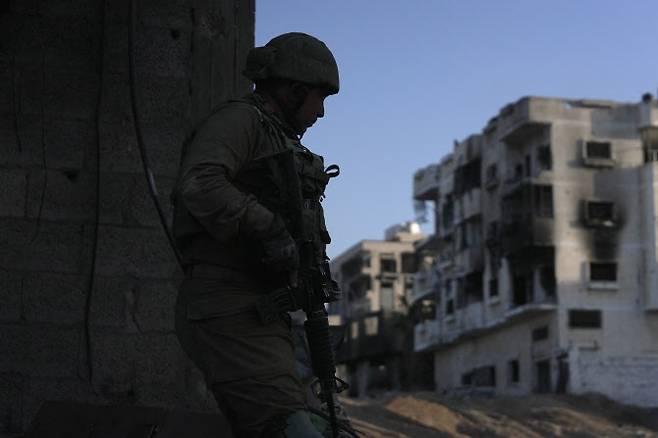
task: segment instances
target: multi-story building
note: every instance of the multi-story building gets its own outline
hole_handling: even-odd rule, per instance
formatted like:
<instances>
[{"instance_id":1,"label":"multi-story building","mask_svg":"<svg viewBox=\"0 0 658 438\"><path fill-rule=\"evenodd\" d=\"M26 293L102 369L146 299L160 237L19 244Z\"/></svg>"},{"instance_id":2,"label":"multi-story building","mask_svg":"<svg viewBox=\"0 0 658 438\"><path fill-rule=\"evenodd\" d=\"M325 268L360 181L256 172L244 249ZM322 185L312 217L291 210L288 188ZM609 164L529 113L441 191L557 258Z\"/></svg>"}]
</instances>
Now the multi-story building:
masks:
<instances>
[{"instance_id":1,"label":"multi-story building","mask_svg":"<svg viewBox=\"0 0 658 438\"><path fill-rule=\"evenodd\" d=\"M354 395L364 396L369 386L396 388L400 386L401 364L405 349L408 305L406 298L413 285L416 262L414 243L423 238L417 223L411 222L389 228L385 234L385 240L362 240L332 260L331 270L343 293L343 299L328 306L331 325L346 325L346 336L343 344L337 353L337 360L342 366L342 373L349 381Z\"/></svg>"},{"instance_id":2,"label":"multi-story building","mask_svg":"<svg viewBox=\"0 0 658 438\"><path fill-rule=\"evenodd\" d=\"M465 387L486 387L498 393L559 392L600 392L620 401L643 405L658 405L658 104L647 94L640 103L526 97L504 107L481 132L455 144L453 152L440 162L436 184L436 269L440 283L434 337L427 347L434 352L435 383L438 390L455 390Z\"/></svg>"}]
</instances>

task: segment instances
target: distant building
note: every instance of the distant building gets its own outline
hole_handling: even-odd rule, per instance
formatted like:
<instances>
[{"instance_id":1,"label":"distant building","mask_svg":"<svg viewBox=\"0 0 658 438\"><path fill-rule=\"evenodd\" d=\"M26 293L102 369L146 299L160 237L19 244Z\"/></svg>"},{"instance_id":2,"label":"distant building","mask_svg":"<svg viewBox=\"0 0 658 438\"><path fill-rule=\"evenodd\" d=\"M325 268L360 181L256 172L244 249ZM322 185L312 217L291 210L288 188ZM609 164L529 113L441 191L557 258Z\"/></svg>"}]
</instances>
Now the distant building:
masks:
<instances>
[{"instance_id":1,"label":"distant building","mask_svg":"<svg viewBox=\"0 0 658 438\"><path fill-rule=\"evenodd\" d=\"M600 392L625 403L658 406L658 104L647 94L640 103L526 97L503 108L481 132L455 144L453 152L435 166L434 179L415 176L415 199L433 202L436 209L435 262L430 271L435 273L436 319L425 319L416 332L416 350L434 351L435 383L438 391L480 387L506 394L537 392Z\"/></svg>"},{"instance_id":2,"label":"distant building","mask_svg":"<svg viewBox=\"0 0 658 438\"><path fill-rule=\"evenodd\" d=\"M408 311L407 292L412 289L416 267L415 242L423 238L418 224L413 221L387 229L386 240L363 240L332 260L331 265L332 274L343 290L343 300L329 306L330 320L333 325L346 325L346 334L344 344L339 350L337 359L351 384L353 395L364 395L369 386L397 389L400 385L401 363L405 348L405 337L408 321L406 317Z\"/></svg>"}]
</instances>

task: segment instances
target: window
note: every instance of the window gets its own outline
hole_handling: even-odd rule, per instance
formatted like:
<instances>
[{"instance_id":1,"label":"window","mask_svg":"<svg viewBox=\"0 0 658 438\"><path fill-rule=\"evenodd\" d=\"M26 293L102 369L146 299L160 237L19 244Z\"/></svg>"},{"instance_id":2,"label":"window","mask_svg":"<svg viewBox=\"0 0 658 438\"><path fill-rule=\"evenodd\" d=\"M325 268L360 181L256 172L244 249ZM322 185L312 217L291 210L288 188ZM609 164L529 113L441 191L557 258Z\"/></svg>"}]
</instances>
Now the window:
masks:
<instances>
[{"instance_id":1,"label":"window","mask_svg":"<svg viewBox=\"0 0 658 438\"><path fill-rule=\"evenodd\" d=\"M617 263L603 262L591 262L589 274L590 274L590 281L611 282L617 282Z\"/></svg>"},{"instance_id":2,"label":"window","mask_svg":"<svg viewBox=\"0 0 658 438\"><path fill-rule=\"evenodd\" d=\"M496 387L496 371L495 366L485 366L478 368L474 370L474 382L475 386L482 387Z\"/></svg>"},{"instance_id":3,"label":"window","mask_svg":"<svg viewBox=\"0 0 658 438\"><path fill-rule=\"evenodd\" d=\"M511 384L518 383L520 380L520 369L519 360L515 359L514 360L510 360L508 363L508 383Z\"/></svg>"},{"instance_id":4,"label":"window","mask_svg":"<svg viewBox=\"0 0 658 438\"><path fill-rule=\"evenodd\" d=\"M599 310L569 310L569 318L568 323L570 328L601 328L602 324L601 311Z\"/></svg>"},{"instance_id":5,"label":"window","mask_svg":"<svg viewBox=\"0 0 658 438\"><path fill-rule=\"evenodd\" d=\"M382 256L380 260L380 266L381 272L396 273L397 271L397 264L395 259L389 256Z\"/></svg>"},{"instance_id":6,"label":"window","mask_svg":"<svg viewBox=\"0 0 658 438\"><path fill-rule=\"evenodd\" d=\"M456 292L455 296L456 300L456 309L462 309L466 304L465 277L457 278L456 285Z\"/></svg>"},{"instance_id":7,"label":"window","mask_svg":"<svg viewBox=\"0 0 658 438\"><path fill-rule=\"evenodd\" d=\"M496 297L499 295L498 286L498 280L497 278L493 278L489 280L489 296L492 297Z\"/></svg>"},{"instance_id":8,"label":"window","mask_svg":"<svg viewBox=\"0 0 658 438\"><path fill-rule=\"evenodd\" d=\"M466 305L483 301L482 278L482 272L480 271L469 273L464 279L465 297Z\"/></svg>"},{"instance_id":9,"label":"window","mask_svg":"<svg viewBox=\"0 0 658 438\"><path fill-rule=\"evenodd\" d=\"M613 202L605 201L585 201L584 210L584 219L586 224L592 226L610 226L614 225L615 219L615 211Z\"/></svg>"},{"instance_id":10,"label":"window","mask_svg":"<svg viewBox=\"0 0 658 438\"><path fill-rule=\"evenodd\" d=\"M530 155L526 155L525 158L525 175L526 177L530 177L531 175L531 159Z\"/></svg>"},{"instance_id":11,"label":"window","mask_svg":"<svg viewBox=\"0 0 658 438\"><path fill-rule=\"evenodd\" d=\"M490 165L486 168L486 175L485 186L489 189L495 187L498 183L498 177L497 166L495 163Z\"/></svg>"},{"instance_id":12,"label":"window","mask_svg":"<svg viewBox=\"0 0 658 438\"><path fill-rule=\"evenodd\" d=\"M555 268L552 264L550 265L544 265L539 268L539 279L541 287L543 288L547 298L551 298L555 297L556 287Z\"/></svg>"},{"instance_id":13,"label":"window","mask_svg":"<svg viewBox=\"0 0 658 438\"><path fill-rule=\"evenodd\" d=\"M537 152L537 160L540 170L552 170L552 162L551 149L550 144L546 144L538 147Z\"/></svg>"},{"instance_id":14,"label":"window","mask_svg":"<svg viewBox=\"0 0 658 438\"><path fill-rule=\"evenodd\" d=\"M403 273L415 273L417 270L417 259L415 253L402 253L401 258L401 267Z\"/></svg>"},{"instance_id":15,"label":"window","mask_svg":"<svg viewBox=\"0 0 658 438\"><path fill-rule=\"evenodd\" d=\"M480 174L481 170L481 160L478 158L456 168L454 175L454 192L457 196L476 188L479 188L481 183L481 178Z\"/></svg>"},{"instance_id":16,"label":"window","mask_svg":"<svg viewBox=\"0 0 658 438\"><path fill-rule=\"evenodd\" d=\"M645 162L654 162L658 161L658 127L654 126L645 126L640 128L640 132L643 144L643 148L645 152Z\"/></svg>"},{"instance_id":17,"label":"window","mask_svg":"<svg viewBox=\"0 0 658 438\"><path fill-rule=\"evenodd\" d=\"M454 300L451 298L446 301L446 315L450 315L454 314Z\"/></svg>"},{"instance_id":18,"label":"window","mask_svg":"<svg viewBox=\"0 0 658 438\"><path fill-rule=\"evenodd\" d=\"M583 152L583 160L585 165L595 167L610 167L614 165L612 146L610 142L594 141L588 141L584 143Z\"/></svg>"},{"instance_id":19,"label":"window","mask_svg":"<svg viewBox=\"0 0 658 438\"><path fill-rule=\"evenodd\" d=\"M538 185L534 187L534 197L535 201L534 206L535 213L537 216L550 218L553 217L553 197L552 186L548 185Z\"/></svg>"},{"instance_id":20,"label":"window","mask_svg":"<svg viewBox=\"0 0 658 438\"><path fill-rule=\"evenodd\" d=\"M549 335L548 326L543 326L532 330L532 340L533 342L537 342L543 340L548 339Z\"/></svg>"},{"instance_id":21,"label":"window","mask_svg":"<svg viewBox=\"0 0 658 438\"><path fill-rule=\"evenodd\" d=\"M585 152L587 158L600 159L612 159L612 150L610 142L586 141Z\"/></svg>"},{"instance_id":22,"label":"window","mask_svg":"<svg viewBox=\"0 0 658 438\"><path fill-rule=\"evenodd\" d=\"M471 386L473 383L474 372L472 371L467 373L462 374L461 381L462 386Z\"/></svg>"}]
</instances>

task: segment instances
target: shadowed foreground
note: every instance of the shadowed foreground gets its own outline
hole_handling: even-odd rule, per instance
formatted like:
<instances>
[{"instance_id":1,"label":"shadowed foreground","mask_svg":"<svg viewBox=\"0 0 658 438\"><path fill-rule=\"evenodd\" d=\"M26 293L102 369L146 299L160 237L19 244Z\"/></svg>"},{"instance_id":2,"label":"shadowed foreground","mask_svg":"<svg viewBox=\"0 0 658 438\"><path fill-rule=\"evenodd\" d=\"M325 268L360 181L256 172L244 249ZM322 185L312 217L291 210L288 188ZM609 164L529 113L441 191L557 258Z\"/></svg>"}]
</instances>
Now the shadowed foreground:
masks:
<instances>
[{"instance_id":1,"label":"shadowed foreground","mask_svg":"<svg viewBox=\"0 0 658 438\"><path fill-rule=\"evenodd\" d=\"M474 436L527 438L534 437L658 437L658 408L649 409L618 404L600 395L571 396L539 395L512 397L448 397L429 392L401 393L360 400L346 398L341 401L352 418L354 426L367 437L470 437Z\"/></svg>"}]
</instances>

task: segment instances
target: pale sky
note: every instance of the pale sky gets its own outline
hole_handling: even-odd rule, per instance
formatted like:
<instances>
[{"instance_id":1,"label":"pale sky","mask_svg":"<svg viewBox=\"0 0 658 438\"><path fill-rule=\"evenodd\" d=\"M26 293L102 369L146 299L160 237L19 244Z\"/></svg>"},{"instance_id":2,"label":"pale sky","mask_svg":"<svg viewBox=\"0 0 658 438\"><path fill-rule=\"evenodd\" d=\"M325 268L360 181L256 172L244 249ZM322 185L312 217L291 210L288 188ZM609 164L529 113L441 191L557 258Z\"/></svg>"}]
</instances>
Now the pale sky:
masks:
<instances>
[{"instance_id":1,"label":"pale sky","mask_svg":"<svg viewBox=\"0 0 658 438\"><path fill-rule=\"evenodd\" d=\"M293 31L307 32L323 40L335 54L341 74L341 93L327 99L325 119L320 120L304 135L303 144L325 157L326 164L338 163L342 174L330 183L324 203L328 227L333 240L327 251L332 258L362 239L380 239L388 226L414 218L412 195L412 176L417 169L436 162L452 149L453 141L481 131L487 121L506 104L527 95L575 98L596 98L635 102L646 92L656 93L658 86L658 1L554 0L256 0L256 45L262 45L278 34Z\"/></svg>"}]
</instances>

